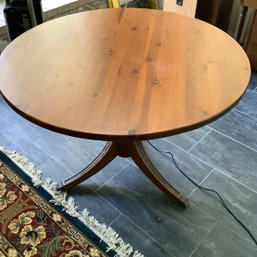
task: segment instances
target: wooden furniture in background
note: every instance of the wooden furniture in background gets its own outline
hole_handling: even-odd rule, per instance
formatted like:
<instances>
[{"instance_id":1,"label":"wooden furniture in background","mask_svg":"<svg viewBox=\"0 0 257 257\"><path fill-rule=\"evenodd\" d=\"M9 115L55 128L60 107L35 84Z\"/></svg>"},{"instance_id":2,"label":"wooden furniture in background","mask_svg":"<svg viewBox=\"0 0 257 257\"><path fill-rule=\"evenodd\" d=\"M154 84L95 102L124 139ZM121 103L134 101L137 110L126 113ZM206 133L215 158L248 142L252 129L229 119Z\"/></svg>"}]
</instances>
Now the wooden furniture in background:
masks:
<instances>
[{"instance_id":1,"label":"wooden furniture in background","mask_svg":"<svg viewBox=\"0 0 257 257\"><path fill-rule=\"evenodd\" d=\"M253 21L253 23L249 39L246 46L246 49L245 49L251 63L251 65L252 69L257 70L257 15L255 11L254 23ZM257 9L257 0L243 0L243 4L244 6L252 8Z\"/></svg>"},{"instance_id":2,"label":"wooden furniture in background","mask_svg":"<svg viewBox=\"0 0 257 257\"><path fill-rule=\"evenodd\" d=\"M8 46L0 57L0 89L3 96L13 109L29 120L43 127L76 137L110 141L96 159L86 168L75 176L65 181L61 189L69 189L98 172L116 156L131 157L148 178L165 193L183 206L188 206L188 201L158 171L147 156L141 141L173 135L200 127L220 117L234 106L240 99L245 91L249 81L250 69L248 58L242 48L229 36L219 29L204 22L181 15L151 9L119 8L85 12L67 16L50 21L34 28L21 35Z\"/></svg>"},{"instance_id":3,"label":"wooden furniture in background","mask_svg":"<svg viewBox=\"0 0 257 257\"><path fill-rule=\"evenodd\" d=\"M244 6L246 6L252 8L257 9L257 0L242 0Z\"/></svg>"},{"instance_id":4,"label":"wooden furniture in background","mask_svg":"<svg viewBox=\"0 0 257 257\"><path fill-rule=\"evenodd\" d=\"M163 10L177 13L192 17L195 17L197 2L197 0L185 0L181 1L173 0L163 0ZM181 2L181 5L177 3Z\"/></svg>"},{"instance_id":5,"label":"wooden furniture in background","mask_svg":"<svg viewBox=\"0 0 257 257\"><path fill-rule=\"evenodd\" d=\"M251 63L251 65L252 69L257 70L257 16L255 12L255 15L254 20L251 32L248 43L247 44L246 48L246 52L248 56Z\"/></svg>"}]
</instances>

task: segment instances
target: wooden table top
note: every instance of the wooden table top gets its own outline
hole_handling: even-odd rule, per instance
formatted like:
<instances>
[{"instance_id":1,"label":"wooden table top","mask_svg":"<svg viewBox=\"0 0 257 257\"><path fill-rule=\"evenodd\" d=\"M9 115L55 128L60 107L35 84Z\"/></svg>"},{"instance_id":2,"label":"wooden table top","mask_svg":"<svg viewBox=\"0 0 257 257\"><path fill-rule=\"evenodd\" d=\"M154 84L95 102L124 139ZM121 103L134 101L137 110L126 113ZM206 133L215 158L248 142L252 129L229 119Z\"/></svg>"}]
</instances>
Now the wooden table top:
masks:
<instances>
[{"instance_id":1,"label":"wooden table top","mask_svg":"<svg viewBox=\"0 0 257 257\"><path fill-rule=\"evenodd\" d=\"M180 15L157 10L129 8L125 9L108 9L84 12L63 17L40 25L23 34L11 43L0 57L0 88L3 96L14 109L29 120L50 129L74 136L104 140L127 139L131 138L146 139L171 135L199 127L221 116L238 102L246 89L250 75L250 67L248 59L241 47L229 36L213 26L198 20Z\"/></svg>"}]
</instances>

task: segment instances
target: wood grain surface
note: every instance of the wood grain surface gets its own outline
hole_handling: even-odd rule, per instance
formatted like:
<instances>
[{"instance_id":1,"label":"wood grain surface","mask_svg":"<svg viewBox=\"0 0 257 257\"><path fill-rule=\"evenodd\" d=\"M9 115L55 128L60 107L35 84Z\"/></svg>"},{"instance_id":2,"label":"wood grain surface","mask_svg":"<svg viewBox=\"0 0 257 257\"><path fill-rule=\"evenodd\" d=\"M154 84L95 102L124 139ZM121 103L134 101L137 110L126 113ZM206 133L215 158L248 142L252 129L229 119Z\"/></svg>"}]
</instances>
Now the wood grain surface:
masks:
<instances>
[{"instance_id":1,"label":"wood grain surface","mask_svg":"<svg viewBox=\"0 0 257 257\"><path fill-rule=\"evenodd\" d=\"M168 12L146 9L107 9L74 14L50 21L36 27L21 35L8 46L0 57L0 87L2 95L15 110L28 119L44 127L67 134L80 137L108 140L135 138L140 139L156 138L186 131L206 124L222 115L237 103L245 91L249 81L250 71L249 61L241 47L229 36L220 30L199 20Z\"/></svg>"}]
</instances>

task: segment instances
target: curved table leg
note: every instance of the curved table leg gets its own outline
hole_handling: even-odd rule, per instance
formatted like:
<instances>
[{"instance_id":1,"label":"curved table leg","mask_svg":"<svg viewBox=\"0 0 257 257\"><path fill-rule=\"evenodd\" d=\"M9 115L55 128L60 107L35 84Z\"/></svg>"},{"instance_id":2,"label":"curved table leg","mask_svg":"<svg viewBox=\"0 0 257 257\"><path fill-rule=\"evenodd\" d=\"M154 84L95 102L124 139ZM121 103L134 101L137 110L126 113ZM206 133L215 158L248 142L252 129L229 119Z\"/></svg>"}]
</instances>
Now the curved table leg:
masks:
<instances>
[{"instance_id":1,"label":"curved table leg","mask_svg":"<svg viewBox=\"0 0 257 257\"><path fill-rule=\"evenodd\" d=\"M87 167L72 177L66 180L60 185L59 189L62 190L70 189L78 184L94 175L102 169L108 164L117 156L116 151L116 147L114 143L112 142L108 142L103 149L100 154L96 157L94 161L90 163Z\"/></svg>"},{"instance_id":2,"label":"curved table leg","mask_svg":"<svg viewBox=\"0 0 257 257\"><path fill-rule=\"evenodd\" d=\"M73 187L97 173L113 160L116 156L127 157L131 157L135 163L148 178L162 191L167 195L172 198L183 207L188 207L188 200L180 193L168 182L162 176L159 172L154 166L147 155L144 149L141 141L133 140L116 140L118 141L108 142L102 151L91 164L90 164L84 169L72 177L64 181L58 189L64 190L69 189Z\"/></svg>"},{"instance_id":3,"label":"curved table leg","mask_svg":"<svg viewBox=\"0 0 257 257\"><path fill-rule=\"evenodd\" d=\"M187 198L186 198L180 193L168 182L162 176L159 172L154 166L147 155L147 154L144 149L141 141L134 141L133 144L133 151L131 152L131 156L133 160L145 175L162 191L170 197L172 198L183 207L187 207L189 203Z\"/></svg>"}]
</instances>

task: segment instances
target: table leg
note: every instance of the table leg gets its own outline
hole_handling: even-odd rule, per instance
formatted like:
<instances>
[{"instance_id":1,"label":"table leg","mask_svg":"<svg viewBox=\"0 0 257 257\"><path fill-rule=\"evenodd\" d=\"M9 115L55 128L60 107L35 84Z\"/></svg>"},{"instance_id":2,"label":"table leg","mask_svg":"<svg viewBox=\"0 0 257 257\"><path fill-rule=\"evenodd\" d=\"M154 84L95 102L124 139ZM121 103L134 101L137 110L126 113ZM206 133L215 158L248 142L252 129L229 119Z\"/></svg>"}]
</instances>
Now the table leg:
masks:
<instances>
[{"instance_id":1,"label":"table leg","mask_svg":"<svg viewBox=\"0 0 257 257\"><path fill-rule=\"evenodd\" d=\"M61 183L60 187L58 188L61 190L66 190L71 188L84 181L97 173L101 170L108 164L117 156L116 151L116 147L114 143L112 142L107 142L107 143L101 152L96 158L93 162L92 162L85 168L73 176Z\"/></svg>"},{"instance_id":2,"label":"table leg","mask_svg":"<svg viewBox=\"0 0 257 257\"><path fill-rule=\"evenodd\" d=\"M144 149L141 141L133 140L116 140L118 141L108 142L100 154L96 158L96 159L85 168L74 176L68 179L63 182L59 189L64 190L69 189L75 186L85 180L89 178L104 168L108 164L117 156L126 157L131 157L135 163L148 178L162 191L167 195L173 199L183 207L188 207L188 200L171 185L159 172L154 166L147 155Z\"/></svg>"},{"instance_id":3,"label":"table leg","mask_svg":"<svg viewBox=\"0 0 257 257\"><path fill-rule=\"evenodd\" d=\"M152 163L147 155L147 154L144 149L141 141L135 141L134 140L133 145L134 150L132 152L131 156L133 160L144 174L162 191L167 195L177 202L179 204L184 207L187 207L189 203L187 198L186 198L173 187L159 172Z\"/></svg>"}]
</instances>

